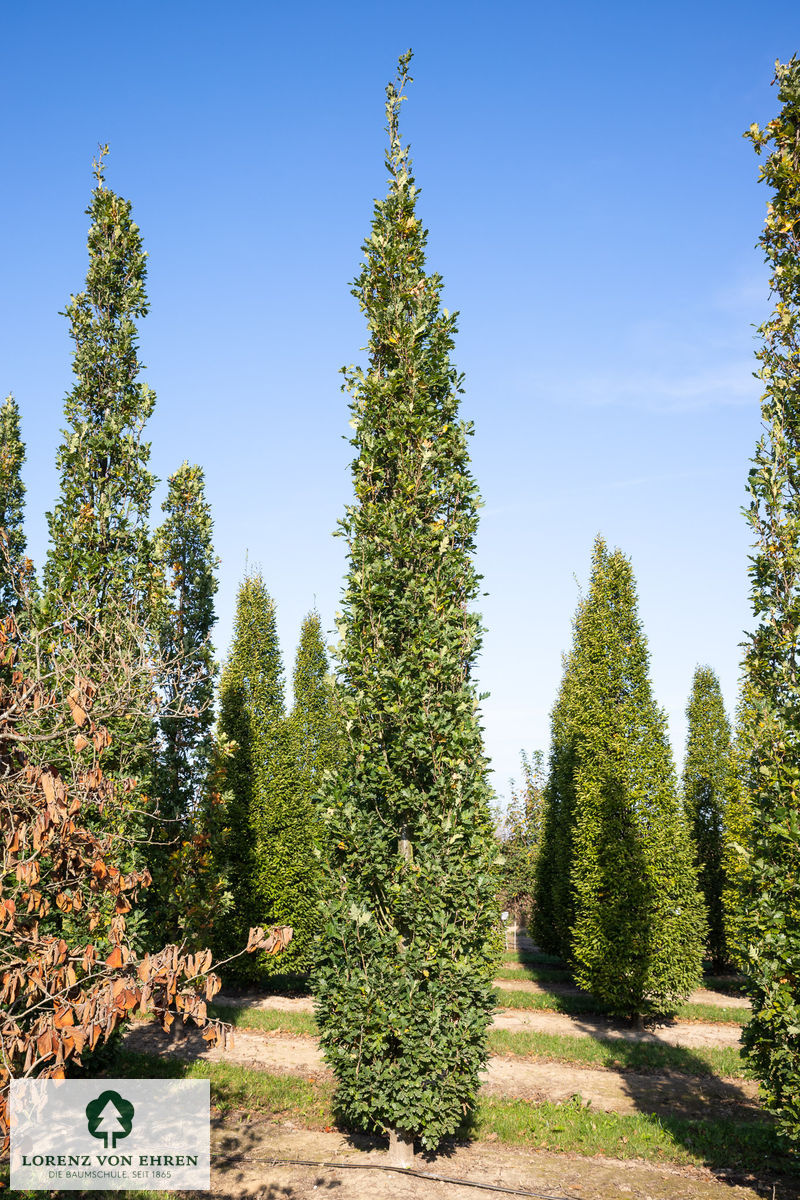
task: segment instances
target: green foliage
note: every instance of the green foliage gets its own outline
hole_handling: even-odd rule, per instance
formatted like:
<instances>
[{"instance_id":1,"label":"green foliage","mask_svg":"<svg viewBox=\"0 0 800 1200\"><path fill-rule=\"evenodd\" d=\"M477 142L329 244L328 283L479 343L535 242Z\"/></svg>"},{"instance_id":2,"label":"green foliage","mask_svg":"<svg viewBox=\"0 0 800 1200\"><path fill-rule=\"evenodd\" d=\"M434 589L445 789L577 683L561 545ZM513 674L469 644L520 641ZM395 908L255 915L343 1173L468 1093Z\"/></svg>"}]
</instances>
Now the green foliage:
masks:
<instances>
[{"instance_id":1,"label":"green foliage","mask_svg":"<svg viewBox=\"0 0 800 1200\"><path fill-rule=\"evenodd\" d=\"M177 940L186 935L203 942L207 915L197 909L212 901L216 890L208 876L209 861L204 844L208 821L207 786L213 747L213 698L217 666L210 638L216 619L214 599L217 590L211 509L206 499L202 468L184 463L168 480L168 493L162 508L166 518L157 532L155 542L156 558L166 580L166 591L158 615L159 650L164 672L159 685L165 706L159 721L160 731L156 776L159 816L154 826L157 841L168 844L152 851L151 868L156 884L149 894L161 927ZM197 890L198 874L202 875L204 896Z\"/></svg>"},{"instance_id":2,"label":"green foliage","mask_svg":"<svg viewBox=\"0 0 800 1200\"><path fill-rule=\"evenodd\" d=\"M743 934L754 1014L743 1038L749 1061L761 1082L764 1105L778 1117L786 1136L800 1143L800 800L800 682L798 678L798 631L800 623L800 371L797 344L800 327L800 60L793 57L787 64L775 64L780 112L763 130L754 124L748 133L758 153L769 150L759 174L772 193L760 242L771 271L770 285L777 304L760 330L759 373L764 389L761 405L763 431L750 467L748 517L756 542L750 561L751 597L757 627L749 638L745 663L749 696L746 717L751 753L749 775L753 808L753 832L750 868L745 885Z\"/></svg>"},{"instance_id":3,"label":"green foliage","mask_svg":"<svg viewBox=\"0 0 800 1200\"><path fill-rule=\"evenodd\" d=\"M138 692L125 707L106 721L112 742L105 756L104 770L120 782L135 775L139 783L118 788L118 801L93 817L98 829L118 836L121 856L116 866L127 872L145 866L143 844L148 830L143 816L151 789L155 667L149 673L141 667L158 659L153 628L153 604L159 585L147 520L155 480L148 468L150 445L143 438L144 427L154 408L155 394L139 380L136 319L147 315L148 305L145 291L146 259L139 229L131 217L131 204L107 188L104 178L104 149L95 165L95 185L87 213L91 221L88 237L89 263L84 291L72 297L66 311L74 344L73 369L76 380L65 401L66 428L57 455L61 496L47 517L50 543L44 570L44 588L37 622L43 631L38 653L59 655L61 642L80 635L93 638L92 674L106 686L127 687L127 679L136 679ZM138 909L131 920L135 937L141 946L143 912ZM80 753L89 756L91 744Z\"/></svg>"},{"instance_id":4,"label":"green foliage","mask_svg":"<svg viewBox=\"0 0 800 1200\"><path fill-rule=\"evenodd\" d=\"M349 569L340 622L340 692L346 735L343 765L323 807L330 858L329 900L313 979L322 1044L337 1078L337 1103L346 1120L356 1126L416 1136L428 1148L456 1129L476 1100L491 1011L497 919L494 841L473 667L481 639L480 618L469 608L480 590L473 559L479 497L469 466L467 443L472 428L457 416L461 378L450 362L456 318L440 307L441 277L424 273L426 234L415 211L418 191L397 129L411 54L402 56L397 84L387 87L389 193L376 206L363 267L353 288L370 330L368 365L345 373L352 398L354 504L348 508L340 529L348 545Z\"/></svg>"},{"instance_id":5,"label":"green foliage","mask_svg":"<svg viewBox=\"0 0 800 1200\"><path fill-rule=\"evenodd\" d=\"M740 969L747 970L746 926L748 901L747 896L754 823L753 800L755 777L752 772L754 759L753 742L757 718L751 686L745 676L737 709L736 730L733 746L736 775L736 787L731 790L726 811L723 862L724 879L723 898L723 912L725 939L732 959Z\"/></svg>"},{"instance_id":6,"label":"green foliage","mask_svg":"<svg viewBox=\"0 0 800 1200\"><path fill-rule=\"evenodd\" d=\"M500 842L502 861L499 881L504 904L512 906L517 912L530 905L535 887L535 873L541 834L543 803L544 772L541 751L535 751L531 757L521 753L522 777L521 788L512 782L510 799L500 830Z\"/></svg>"},{"instance_id":7,"label":"green foliage","mask_svg":"<svg viewBox=\"0 0 800 1200\"><path fill-rule=\"evenodd\" d=\"M24 522L25 486L20 475L25 458L25 446L21 439L19 410L13 396L9 395L0 408L0 530L4 531L5 545L0 547L0 617L19 610L19 572L30 574L25 556L26 544Z\"/></svg>"},{"instance_id":8,"label":"green foliage","mask_svg":"<svg viewBox=\"0 0 800 1200\"><path fill-rule=\"evenodd\" d=\"M533 938L544 952L569 960L574 913L572 878L575 800L575 747L571 699L573 685L572 656L565 656L563 674L559 692L551 717L551 744L547 780L543 792L542 830L534 877L534 906L532 928ZM580 606L572 626L575 631L580 613Z\"/></svg>"},{"instance_id":9,"label":"green foliage","mask_svg":"<svg viewBox=\"0 0 800 1200\"><path fill-rule=\"evenodd\" d=\"M303 621L296 657L293 680L294 701L290 721L303 791L309 802L319 793L326 772L335 772L341 759L343 739L340 717L336 708L334 680L329 672L319 613L312 611Z\"/></svg>"},{"instance_id":10,"label":"green foliage","mask_svg":"<svg viewBox=\"0 0 800 1200\"><path fill-rule=\"evenodd\" d=\"M44 574L46 601L51 610L66 596L91 595L93 604L102 609L111 595L136 610L146 606L154 585L153 555L147 524L154 479L148 468L150 445L141 439L144 427L153 410L156 397L148 386L136 380L142 365L138 361L136 319L149 311L145 290L146 260L138 227L131 218L131 204L106 187L104 179L104 151L95 167L96 184L87 214L91 219L88 241L89 261L85 290L72 297L66 311L75 345L73 368L77 381L65 401L66 428L57 456L62 492L53 512L47 514L50 543Z\"/></svg>"},{"instance_id":11,"label":"green foliage","mask_svg":"<svg viewBox=\"0 0 800 1200\"><path fill-rule=\"evenodd\" d=\"M726 715L718 679L710 667L700 666L695 669L691 696L687 708L688 732L682 783L684 810L689 821L697 854L698 880L707 911L708 933L707 953L715 968L721 969L732 960L726 935L725 897L731 895L731 883L726 874L726 849L728 820L740 810L739 795L741 786L738 778L736 757L732 745L730 724Z\"/></svg>"},{"instance_id":12,"label":"green foliage","mask_svg":"<svg viewBox=\"0 0 800 1200\"><path fill-rule=\"evenodd\" d=\"M624 1013L670 1012L699 983L706 928L688 828L680 807L665 718L653 701L648 674L648 649L638 616L631 564L619 550L610 552L598 537L589 589L576 614L573 651L568 659L554 723L554 775L549 786L549 801L557 810L556 870L563 873L561 891L568 887L564 910L555 912L557 940L574 971L576 982L611 1010Z\"/></svg>"},{"instance_id":13,"label":"green foliage","mask_svg":"<svg viewBox=\"0 0 800 1200\"><path fill-rule=\"evenodd\" d=\"M184 817L196 810L206 779L212 747L214 680L218 670L210 638L216 619L214 599L218 586L215 573L217 562L213 549L213 524L210 506L205 497L203 469L185 462L168 480L168 493L162 508L166 517L156 536L156 554L167 580L167 599L159 618L159 646L166 673L162 685L167 713L160 721L162 747L159 777L159 796L168 818Z\"/></svg>"},{"instance_id":14,"label":"green foliage","mask_svg":"<svg viewBox=\"0 0 800 1200\"><path fill-rule=\"evenodd\" d=\"M225 847L222 853L223 870L234 900L233 911L224 923L223 942L226 949L240 949L251 925L281 924L291 926L295 933L288 949L277 959L262 955L247 974L251 976L303 970L307 966L316 916L317 896L314 880L319 870L312 840L311 804L307 785L302 785L291 724L285 716L283 668L276 626L275 606L260 575L254 574L244 580L239 591L231 655L221 677L219 735L222 751L220 788L224 801Z\"/></svg>"},{"instance_id":15,"label":"green foliage","mask_svg":"<svg viewBox=\"0 0 800 1200\"><path fill-rule=\"evenodd\" d=\"M223 844L217 851L233 900L233 909L218 930L215 941L219 952L230 953L242 944L251 925L257 924L261 911L255 887L258 859L254 839L255 811L259 789L260 766L269 751L276 726L283 720L282 668L276 634L274 605L259 574L244 578L238 593L231 652L221 674L220 688L218 780L223 803L221 817L224 824Z\"/></svg>"}]
</instances>

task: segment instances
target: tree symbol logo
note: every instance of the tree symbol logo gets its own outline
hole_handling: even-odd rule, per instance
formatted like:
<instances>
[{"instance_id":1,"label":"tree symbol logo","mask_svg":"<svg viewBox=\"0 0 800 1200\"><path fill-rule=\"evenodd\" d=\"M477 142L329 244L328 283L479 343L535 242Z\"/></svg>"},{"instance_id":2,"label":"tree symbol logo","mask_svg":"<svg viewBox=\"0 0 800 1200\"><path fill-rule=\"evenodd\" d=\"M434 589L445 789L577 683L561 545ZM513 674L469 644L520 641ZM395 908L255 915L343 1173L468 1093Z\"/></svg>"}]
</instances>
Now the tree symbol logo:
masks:
<instances>
[{"instance_id":1,"label":"tree symbol logo","mask_svg":"<svg viewBox=\"0 0 800 1200\"><path fill-rule=\"evenodd\" d=\"M117 1140L128 1136L131 1132L134 1114L134 1106L114 1090L106 1090L87 1105L86 1114L89 1132L95 1137L104 1139L104 1148L109 1149L109 1138L111 1149L115 1148Z\"/></svg>"}]
</instances>

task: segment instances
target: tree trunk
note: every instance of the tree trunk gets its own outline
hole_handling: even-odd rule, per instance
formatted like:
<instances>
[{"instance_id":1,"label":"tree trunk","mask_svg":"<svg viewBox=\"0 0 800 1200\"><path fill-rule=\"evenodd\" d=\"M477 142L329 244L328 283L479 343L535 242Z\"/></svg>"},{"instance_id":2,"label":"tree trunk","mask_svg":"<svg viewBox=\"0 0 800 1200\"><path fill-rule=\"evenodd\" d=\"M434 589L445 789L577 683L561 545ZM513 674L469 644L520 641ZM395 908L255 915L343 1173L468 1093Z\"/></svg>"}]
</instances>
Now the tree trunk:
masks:
<instances>
[{"instance_id":1,"label":"tree trunk","mask_svg":"<svg viewBox=\"0 0 800 1200\"><path fill-rule=\"evenodd\" d=\"M412 1134L404 1130L389 1129L389 1160L391 1165L407 1168L413 1166L414 1160L414 1138Z\"/></svg>"}]
</instances>

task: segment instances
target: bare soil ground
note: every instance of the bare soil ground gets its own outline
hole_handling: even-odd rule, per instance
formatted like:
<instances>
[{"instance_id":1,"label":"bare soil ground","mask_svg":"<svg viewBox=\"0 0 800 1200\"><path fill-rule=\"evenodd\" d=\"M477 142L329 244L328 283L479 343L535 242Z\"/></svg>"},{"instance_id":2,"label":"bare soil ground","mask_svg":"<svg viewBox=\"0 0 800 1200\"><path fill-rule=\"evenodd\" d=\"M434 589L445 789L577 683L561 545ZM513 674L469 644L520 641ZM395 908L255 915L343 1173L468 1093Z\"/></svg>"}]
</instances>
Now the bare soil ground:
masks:
<instances>
[{"instance_id":1,"label":"bare soil ground","mask_svg":"<svg viewBox=\"0 0 800 1200\"><path fill-rule=\"evenodd\" d=\"M559 1103L578 1095L598 1109L626 1114L644 1111L667 1115L730 1117L740 1121L758 1117L757 1088L751 1081L725 1080L714 1077L696 1078L673 1072L643 1074L492 1055L483 1079L486 1094ZM180 1041L167 1037L157 1025L144 1024L134 1027L126 1036L126 1045L133 1050L168 1057L232 1062L252 1069L311 1078L331 1078L315 1039L256 1031L237 1031L227 1048L209 1047L197 1031L188 1031Z\"/></svg>"},{"instance_id":2,"label":"bare soil ground","mask_svg":"<svg viewBox=\"0 0 800 1200\"><path fill-rule=\"evenodd\" d=\"M385 1164L386 1154L378 1139L348 1137L339 1133L297 1129L289 1121L279 1125L267 1120L240 1120L226 1118L215 1121L212 1133L212 1150L217 1156L212 1171L212 1196L221 1200L309 1200L329 1194L335 1200L470 1200L488 1193L469 1186L368 1169L370 1164ZM745 1180L721 1180L705 1170L517 1149L485 1143L455 1144L432 1158L418 1157L415 1169L452 1178L527 1190L555 1200L761 1200L772 1192ZM359 1169L316 1166L281 1165L273 1160L286 1158L351 1164ZM798 1191L778 1184L774 1200L797 1200Z\"/></svg>"},{"instance_id":3,"label":"bare soil ground","mask_svg":"<svg viewBox=\"0 0 800 1200\"><path fill-rule=\"evenodd\" d=\"M500 1009L495 1014L492 1028L519 1031L529 1030L557 1034L638 1041L660 1042L688 1048L701 1047L737 1046L740 1042L741 1026L731 1024L675 1020L648 1024L642 1029L610 1018L588 1015L574 1016L546 1011L507 1009Z\"/></svg>"},{"instance_id":4,"label":"bare soil ground","mask_svg":"<svg viewBox=\"0 0 800 1200\"><path fill-rule=\"evenodd\" d=\"M577 1016L536 1010L500 1009L495 1014L493 1028L520 1031L535 1031L576 1036L618 1038L630 1041L652 1041L687 1047L735 1046L739 1043L741 1031L740 1026L731 1024L674 1020L657 1023L649 1023L642 1029L610 1018L588 1015ZM218 1003L236 1007L277 1011L313 1013L314 1005L311 997L251 996L228 996L220 994Z\"/></svg>"},{"instance_id":5,"label":"bare soil ground","mask_svg":"<svg viewBox=\"0 0 800 1200\"><path fill-rule=\"evenodd\" d=\"M458 1183L372 1169L388 1162L381 1140L297 1127L292 1121L282 1122L239 1114L215 1117L212 1138L213 1161L211 1197L250 1200L306 1200L329 1193L338 1200L459 1200L488 1194L470 1183L522 1189L549 1200L758 1200L800 1200L800 1188L784 1182L773 1184L687 1167L519 1149L499 1144L491 1134L487 1140L446 1146L435 1158L417 1157L416 1169L425 1174L447 1176ZM486 1094L562 1103L577 1095L597 1109L625 1114L643 1112L748 1120L758 1115L755 1084L748 1081L693 1077L675 1072L648 1074L492 1055L483 1082ZM197 1032L188 1032L181 1042L167 1037L156 1027L142 1023L129 1030L125 1041L129 1048L167 1056L231 1061L255 1069L319 1079L330 1078L314 1038L273 1031L237 1031L228 1049L209 1048ZM665 1043L688 1048L738 1045L741 1029L731 1024L673 1020L640 1028L610 1018L505 1008L495 1013L494 1028ZM312 1013L314 1006L310 997L219 996L220 1003L263 1010ZM578 990L562 983L548 987L524 979L496 982L499 989L574 993ZM691 999L727 1007L746 1007L747 1000L701 989ZM281 1159L312 1159L314 1166L280 1163Z\"/></svg>"}]
</instances>

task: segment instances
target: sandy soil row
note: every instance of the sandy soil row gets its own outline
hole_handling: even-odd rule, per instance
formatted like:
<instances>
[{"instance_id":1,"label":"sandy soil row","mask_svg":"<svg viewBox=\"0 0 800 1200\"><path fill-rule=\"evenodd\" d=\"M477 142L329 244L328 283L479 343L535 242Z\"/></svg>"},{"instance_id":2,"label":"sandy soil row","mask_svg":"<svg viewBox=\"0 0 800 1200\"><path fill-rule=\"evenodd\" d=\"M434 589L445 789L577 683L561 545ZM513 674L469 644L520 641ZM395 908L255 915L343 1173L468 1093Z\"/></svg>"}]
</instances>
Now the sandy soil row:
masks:
<instances>
[{"instance_id":1,"label":"sandy soil row","mask_svg":"<svg viewBox=\"0 0 800 1200\"><path fill-rule=\"evenodd\" d=\"M268 1120L240 1121L230 1118L216 1121L212 1130L212 1150L216 1155L212 1172L212 1194L220 1200L308 1200L330 1193L340 1200L475 1200L490 1193L473 1188L368 1169L344 1169L333 1166L307 1167L274 1164L274 1160L289 1158L352 1164L364 1168L385 1162L386 1155L377 1139L295 1128L291 1121L278 1125ZM555 1198L569 1197L578 1200L756 1200L768 1193L751 1185L717 1178L705 1170L519 1149L485 1142L454 1146L430 1160L418 1155L418 1169L428 1173L527 1190ZM776 1200L796 1200L799 1192L781 1182Z\"/></svg>"},{"instance_id":2,"label":"sandy soil row","mask_svg":"<svg viewBox=\"0 0 800 1200\"><path fill-rule=\"evenodd\" d=\"M520 1031L531 1031L589 1037L618 1038L628 1041L643 1041L660 1042L689 1048L738 1045L741 1033L739 1025L675 1021L650 1025L643 1030L609 1018L586 1015L579 1016L534 1010L500 1009L495 1013L493 1028ZM310 997L251 996L241 997L219 995L218 1002L230 1006L265 1010L313 1013L314 1005Z\"/></svg>"},{"instance_id":3,"label":"sandy soil row","mask_svg":"<svg viewBox=\"0 0 800 1200\"><path fill-rule=\"evenodd\" d=\"M564 1102L576 1095L600 1110L625 1114L645 1111L696 1116L729 1115L741 1120L757 1116L755 1083L696 1077L673 1072L642 1074L493 1055L484 1074L484 1089L488 1094L536 1101ZM180 1040L172 1039L151 1023L137 1026L125 1038L130 1049L172 1057L233 1062L252 1069L317 1078L330 1077L316 1039L252 1031L238 1031L225 1049L208 1046L197 1031L186 1030Z\"/></svg>"}]
</instances>

